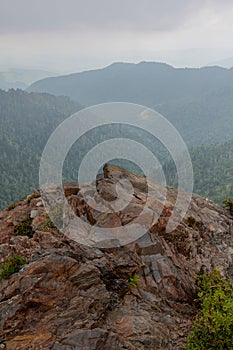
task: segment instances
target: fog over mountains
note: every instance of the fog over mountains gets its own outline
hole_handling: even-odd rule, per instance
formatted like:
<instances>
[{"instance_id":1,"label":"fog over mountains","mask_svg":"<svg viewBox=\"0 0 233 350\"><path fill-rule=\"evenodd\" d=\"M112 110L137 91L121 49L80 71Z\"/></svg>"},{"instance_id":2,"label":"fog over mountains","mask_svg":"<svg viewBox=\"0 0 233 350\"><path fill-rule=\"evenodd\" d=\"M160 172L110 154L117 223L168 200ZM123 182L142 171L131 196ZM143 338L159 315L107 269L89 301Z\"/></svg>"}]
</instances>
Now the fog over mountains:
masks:
<instances>
[{"instance_id":1,"label":"fog over mountains","mask_svg":"<svg viewBox=\"0 0 233 350\"><path fill-rule=\"evenodd\" d=\"M56 74L53 72L54 73L47 71L39 69L12 68L0 67L0 89L7 90L13 88L18 89L16 88L25 89L34 82L40 79L51 76L53 76Z\"/></svg>"},{"instance_id":2,"label":"fog over mountains","mask_svg":"<svg viewBox=\"0 0 233 350\"><path fill-rule=\"evenodd\" d=\"M175 68L164 63L142 62L138 64L120 63L113 64L105 68L52 78L43 79L31 85L27 91L45 92L57 95L65 95L85 106L117 101L141 104L154 109L161 113L173 123L189 146L198 146L202 144L211 144L231 140L233 133L233 69L228 69L215 66L200 68Z\"/></svg>"}]
</instances>

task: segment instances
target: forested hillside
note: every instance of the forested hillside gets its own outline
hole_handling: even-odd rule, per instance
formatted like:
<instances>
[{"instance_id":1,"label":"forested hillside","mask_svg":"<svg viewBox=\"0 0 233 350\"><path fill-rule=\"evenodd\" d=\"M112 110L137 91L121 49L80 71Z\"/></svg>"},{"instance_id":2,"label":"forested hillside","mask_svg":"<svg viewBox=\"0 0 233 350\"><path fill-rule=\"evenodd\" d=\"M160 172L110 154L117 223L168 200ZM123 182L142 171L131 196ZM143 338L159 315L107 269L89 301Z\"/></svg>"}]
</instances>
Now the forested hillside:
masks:
<instances>
[{"instance_id":1,"label":"forested hillside","mask_svg":"<svg viewBox=\"0 0 233 350\"><path fill-rule=\"evenodd\" d=\"M209 145L211 146L204 146L191 150L190 154L192 159L194 174L194 192L206 197L220 204L225 199L233 196L233 140L232 140L223 144ZM173 186L177 186L177 182L174 164L169 161L165 163L164 167L169 185Z\"/></svg>"},{"instance_id":2,"label":"forested hillside","mask_svg":"<svg viewBox=\"0 0 233 350\"><path fill-rule=\"evenodd\" d=\"M0 209L28 194L38 187L38 173L41 154L48 139L52 132L63 120L82 107L65 97L57 97L47 94L29 93L18 90L11 90L7 92L0 91L0 193ZM233 196L233 140L224 144L200 147L191 151L191 155L193 162L195 178L195 192L220 202L225 198ZM142 143L153 152L164 166L168 184L176 186L175 177L176 171L172 162L167 160L168 156L165 148L142 130L137 130L129 127L103 126L100 133L96 128L81 138L71 149L65 161L63 171L64 179L70 181L77 181L77 170L81 160L90 149L97 144L111 137L121 137L130 138ZM194 117L201 120L201 114L191 109L188 102L186 106L189 117L188 123L192 125ZM128 163L128 169L134 171L138 170ZM127 166L127 164L120 161L120 165ZM217 117L213 119L213 124L217 122ZM218 98L214 106L218 107ZM229 124L232 122L229 116ZM177 117L176 122L180 122Z\"/></svg>"},{"instance_id":3,"label":"forested hillside","mask_svg":"<svg viewBox=\"0 0 233 350\"><path fill-rule=\"evenodd\" d=\"M207 91L200 97L196 99L189 99L181 101L171 101L171 102L154 106L154 108L172 122L172 123L180 133L186 143L190 147L195 148L201 145L209 145L226 142L227 140L231 140L233 136L233 87L223 88L217 92L211 92Z\"/></svg>"},{"instance_id":4,"label":"forested hillside","mask_svg":"<svg viewBox=\"0 0 233 350\"><path fill-rule=\"evenodd\" d=\"M233 69L227 69L218 67L190 68L175 68L165 63L151 62L142 62L138 64L124 63L115 63L102 69L93 70L52 78L46 78L33 83L28 90L38 92L48 92L57 95L66 95L73 99L78 101L85 106L112 101L128 101L143 104L152 107L157 104L179 100L191 99L198 98L211 91L217 91L230 86L232 87Z\"/></svg>"},{"instance_id":5,"label":"forested hillside","mask_svg":"<svg viewBox=\"0 0 233 350\"><path fill-rule=\"evenodd\" d=\"M194 170L195 190L199 195L205 196L217 202L221 203L223 199L233 197L233 140L230 141L223 144L219 144L211 146L201 147L191 152Z\"/></svg>"},{"instance_id":6,"label":"forested hillside","mask_svg":"<svg viewBox=\"0 0 233 350\"><path fill-rule=\"evenodd\" d=\"M185 141L189 146L196 147L202 144L212 144L226 141L231 139L233 134L233 69L226 69L218 67L206 67L198 69L187 68L183 69L174 68L166 64L153 62L143 62L138 64L116 63L101 69L41 80L31 85L28 91L47 92L57 95L65 95L85 106L114 101L138 103L153 108L164 115L167 119L171 121L178 130Z\"/></svg>"},{"instance_id":7,"label":"forested hillside","mask_svg":"<svg viewBox=\"0 0 233 350\"><path fill-rule=\"evenodd\" d=\"M41 154L49 136L59 123L75 111L80 108L77 104L72 102L67 97L57 97L47 94L27 93L20 90L10 90L7 92L0 90L0 186L0 209L12 202L21 198L31 192L33 189L38 187L38 171Z\"/></svg>"}]
</instances>

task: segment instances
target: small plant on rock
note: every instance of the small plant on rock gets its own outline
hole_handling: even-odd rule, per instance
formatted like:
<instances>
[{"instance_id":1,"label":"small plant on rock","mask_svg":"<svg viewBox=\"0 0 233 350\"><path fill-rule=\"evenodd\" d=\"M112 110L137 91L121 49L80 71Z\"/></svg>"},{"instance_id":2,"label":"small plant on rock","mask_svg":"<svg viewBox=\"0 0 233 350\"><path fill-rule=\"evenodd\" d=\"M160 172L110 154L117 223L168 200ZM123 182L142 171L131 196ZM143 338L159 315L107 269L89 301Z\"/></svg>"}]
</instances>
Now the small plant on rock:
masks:
<instances>
[{"instance_id":1,"label":"small plant on rock","mask_svg":"<svg viewBox=\"0 0 233 350\"><path fill-rule=\"evenodd\" d=\"M17 236L29 236L27 237L32 238L34 233L33 229L31 225L32 223L32 219L28 217L26 217L22 222L15 227L14 232Z\"/></svg>"},{"instance_id":2,"label":"small plant on rock","mask_svg":"<svg viewBox=\"0 0 233 350\"><path fill-rule=\"evenodd\" d=\"M129 285L133 287L136 287L137 283L139 279L139 278L138 274L134 274L131 278L130 276L129 283Z\"/></svg>"},{"instance_id":3,"label":"small plant on rock","mask_svg":"<svg viewBox=\"0 0 233 350\"><path fill-rule=\"evenodd\" d=\"M193 228L194 227L196 223L196 219L192 216L189 216L187 219L188 226Z\"/></svg>"},{"instance_id":4,"label":"small plant on rock","mask_svg":"<svg viewBox=\"0 0 233 350\"><path fill-rule=\"evenodd\" d=\"M1 265L0 268L0 281L3 279L7 279L13 274L17 272L21 269L23 265L28 263L28 261L26 259L19 255L15 255L15 256L7 258Z\"/></svg>"},{"instance_id":5,"label":"small plant on rock","mask_svg":"<svg viewBox=\"0 0 233 350\"><path fill-rule=\"evenodd\" d=\"M16 205L20 205L18 204L21 202L17 201L13 203L8 206L7 209L8 211L12 210L18 206Z\"/></svg>"},{"instance_id":6,"label":"small plant on rock","mask_svg":"<svg viewBox=\"0 0 233 350\"><path fill-rule=\"evenodd\" d=\"M58 229L51 219L50 218L48 214L47 213L45 221L41 223L39 229L42 231L47 232L51 231L51 229L58 231Z\"/></svg>"},{"instance_id":7,"label":"small plant on rock","mask_svg":"<svg viewBox=\"0 0 233 350\"><path fill-rule=\"evenodd\" d=\"M26 200L26 204L30 204L31 201L35 198L39 198L40 197L40 193L41 192L37 191L35 192L29 196L28 196Z\"/></svg>"},{"instance_id":8,"label":"small plant on rock","mask_svg":"<svg viewBox=\"0 0 233 350\"><path fill-rule=\"evenodd\" d=\"M229 198L223 201L224 207L230 211L232 214L233 212L233 198Z\"/></svg>"}]
</instances>

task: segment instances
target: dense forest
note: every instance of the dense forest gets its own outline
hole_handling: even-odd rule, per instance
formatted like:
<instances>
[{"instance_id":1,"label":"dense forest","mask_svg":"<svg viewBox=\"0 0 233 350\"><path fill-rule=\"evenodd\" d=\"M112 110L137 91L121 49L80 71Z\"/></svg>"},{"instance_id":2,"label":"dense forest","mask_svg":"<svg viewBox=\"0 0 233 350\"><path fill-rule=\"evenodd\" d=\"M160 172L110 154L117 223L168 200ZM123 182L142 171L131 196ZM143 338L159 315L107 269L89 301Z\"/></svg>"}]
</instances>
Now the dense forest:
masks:
<instances>
[{"instance_id":1,"label":"dense forest","mask_svg":"<svg viewBox=\"0 0 233 350\"><path fill-rule=\"evenodd\" d=\"M0 203L0 209L20 199L38 187L38 173L41 154L48 139L54 129L66 118L82 107L66 97L57 97L43 93L29 93L19 90L9 90L8 92L0 91L0 184L1 188ZM233 141L190 149L194 168L195 192L221 203L223 199L233 196ZM104 140L114 137L126 137L142 143L153 152L163 165L168 185L176 185L176 170L164 146L160 144L141 130L135 128L118 126L114 128L110 125L101 128L101 130L95 129L85 135L73 145L64 164L63 173L63 178L68 181L77 179L77 170L84 155L94 146ZM132 164L128 164L129 170L138 171ZM191 115L192 110L187 108ZM192 118L189 118L191 124ZM121 161L123 165L128 166Z\"/></svg>"},{"instance_id":2,"label":"dense forest","mask_svg":"<svg viewBox=\"0 0 233 350\"><path fill-rule=\"evenodd\" d=\"M224 199L233 197L233 140L226 142L227 143L199 147L190 151L194 172L194 192L210 199L220 204L221 204ZM176 172L174 164L170 161L166 161L164 167L169 185L173 186L177 186Z\"/></svg>"},{"instance_id":3,"label":"dense forest","mask_svg":"<svg viewBox=\"0 0 233 350\"><path fill-rule=\"evenodd\" d=\"M12 202L18 200L25 196L33 190L38 187L38 173L40 158L44 147L48 138L54 129L59 125L61 121L80 108L77 104L72 102L67 97L56 97L46 94L27 93L21 90L12 90L6 92L0 90L0 185L1 189L0 194L0 209Z\"/></svg>"},{"instance_id":4,"label":"dense forest","mask_svg":"<svg viewBox=\"0 0 233 350\"><path fill-rule=\"evenodd\" d=\"M224 198L233 197L233 140L223 144L219 144L211 146L201 147L191 152L192 162L193 160L194 174L195 186L194 190L199 194L207 197L212 199L217 202L221 203Z\"/></svg>"}]
</instances>

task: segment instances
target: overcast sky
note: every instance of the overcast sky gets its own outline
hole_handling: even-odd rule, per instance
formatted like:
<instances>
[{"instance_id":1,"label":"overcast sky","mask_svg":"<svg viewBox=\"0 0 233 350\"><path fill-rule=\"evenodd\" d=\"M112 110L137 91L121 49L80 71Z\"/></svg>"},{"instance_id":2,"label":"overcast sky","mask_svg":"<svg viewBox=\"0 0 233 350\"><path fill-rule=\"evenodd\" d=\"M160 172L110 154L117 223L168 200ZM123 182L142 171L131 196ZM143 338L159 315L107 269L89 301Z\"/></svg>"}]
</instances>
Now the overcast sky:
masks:
<instances>
[{"instance_id":1,"label":"overcast sky","mask_svg":"<svg viewBox=\"0 0 233 350\"><path fill-rule=\"evenodd\" d=\"M160 60L179 66L201 65L233 56L233 0L122 0L65 0L0 0L0 67L31 67L44 68L55 71L69 72L104 66L115 61L126 61L137 62L143 60Z\"/></svg>"}]
</instances>

